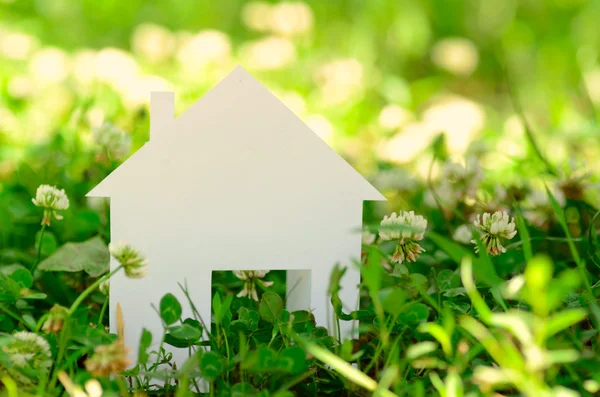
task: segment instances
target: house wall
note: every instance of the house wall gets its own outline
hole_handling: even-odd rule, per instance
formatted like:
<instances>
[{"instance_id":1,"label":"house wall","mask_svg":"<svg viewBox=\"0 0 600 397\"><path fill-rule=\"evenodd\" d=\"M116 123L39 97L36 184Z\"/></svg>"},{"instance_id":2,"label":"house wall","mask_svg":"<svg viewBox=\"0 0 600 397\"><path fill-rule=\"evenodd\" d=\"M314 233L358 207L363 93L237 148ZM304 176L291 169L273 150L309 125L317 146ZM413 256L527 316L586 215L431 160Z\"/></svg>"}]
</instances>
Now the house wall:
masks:
<instances>
[{"instance_id":1,"label":"house wall","mask_svg":"<svg viewBox=\"0 0 600 397\"><path fill-rule=\"evenodd\" d=\"M179 298L185 308L184 317L192 317L185 298L177 284L187 282L192 299L206 323L210 323L211 275L213 270L310 270L310 280L303 272L289 272L288 286L301 282L288 296L287 305L290 310L312 310L319 325L328 326L333 332L332 311L326 294L331 270L335 263L350 265L351 258L360 258L361 238L362 201L341 199L335 203L319 203L307 196L259 203L254 200L204 199L192 204L181 195L156 193L153 198L149 191L140 196L132 195L113 197L111 201L111 225L112 241L126 240L147 255L149 262L149 276L139 280L126 279L121 273L111 282L111 309L119 302L122 307L125 319L127 345L136 352L142 327L149 329L155 337L162 334L161 320L150 304L157 306L164 293L172 293ZM349 311L355 309L358 299L358 285L360 278L357 271L348 271L341 296ZM341 333L349 333L351 324L345 324ZM176 353L182 362L187 352Z\"/></svg>"}]
</instances>

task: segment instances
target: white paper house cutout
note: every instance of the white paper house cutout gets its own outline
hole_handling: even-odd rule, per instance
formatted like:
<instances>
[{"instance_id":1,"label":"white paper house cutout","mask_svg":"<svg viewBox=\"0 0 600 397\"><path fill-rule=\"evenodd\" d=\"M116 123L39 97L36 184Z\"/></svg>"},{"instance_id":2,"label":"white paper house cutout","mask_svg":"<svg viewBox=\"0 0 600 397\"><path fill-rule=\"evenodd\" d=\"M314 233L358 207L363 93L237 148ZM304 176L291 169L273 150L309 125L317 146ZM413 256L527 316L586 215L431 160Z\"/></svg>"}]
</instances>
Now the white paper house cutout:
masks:
<instances>
[{"instance_id":1,"label":"white paper house cutout","mask_svg":"<svg viewBox=\"0 0 600 397\"><path fill-rule=\"evenodd\" d=\"M383 196L264 87L242 68L237 68L178 118L174 119L174 93L152 92L150 111L150 140L87 195L94 197L110 197L111 240L128 242L146 255L149 262L149 274L143 279L128 279L120 272L110 283L110 307L121 304L126 326L125 343L136 352L142 327L149 329L157 339L162 329L160 318L151 307L151 303L157 306L161 297L169 292L178 297L184 306L186 301L177 284L186 280L193 300L205 323L210 324L211 304L211 273L215 270L288 270L287 287L297 285L288 295L286 305L289 310L312 310L319 325L332 327L332 309L327 294L330 272L336 263L348 266L340 296L347 310L354 310L358 305L360 274L351 265L351 260L360 257L363 200L386 200ZM344 323L342 334L347 334L352 324ZM111 330L115 331L115 321L111 321Z\"/></svg>"}]
</instances>

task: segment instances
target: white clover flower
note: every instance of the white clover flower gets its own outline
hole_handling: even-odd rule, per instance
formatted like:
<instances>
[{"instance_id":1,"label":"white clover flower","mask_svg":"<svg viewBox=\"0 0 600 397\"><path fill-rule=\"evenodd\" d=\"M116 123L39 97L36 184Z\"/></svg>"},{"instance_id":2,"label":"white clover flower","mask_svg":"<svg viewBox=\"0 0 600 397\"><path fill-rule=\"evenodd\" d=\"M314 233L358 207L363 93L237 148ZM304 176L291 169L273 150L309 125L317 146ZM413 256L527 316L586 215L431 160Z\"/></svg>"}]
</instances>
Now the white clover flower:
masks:
<instances>
[{"instance_id":1,"label":"white clover flower","mask_svg":"<svg viewBox=\"0 0 600 397\"><path fill-rule=\"evenodd\" d=\"M478 215L476 220L473 222L474 226L483 231L482 241L486 246L488 252L492 255L499 255L502 253L506 252L506 248L501 245L501 238L512 239L516 234L514 218L510 219L508 213L498 211L493 214L488 213L484 213L483 216ZM476 244L476 240L471 240L472 243ZM478 252L478 247L476 247L474 251Z\"/></svg>"},{"instance_id":2,"label":"white clover flower","mask_svg":"<svg viewBox=\"0 0 600 397\"><path fill-rule=\"evenodd\" d=\"M586 196L586 192L591 188L598 190L599 185L591 183L591 178L593 175L587 168L584 162L573 157L571 157L567 162L558 167L557 171L558 173L559 179L557 184L566 198L572 200L581 200Z\"/></svg>"},{"instance_id":3,"label":"white clover flower","mask_svg":"<svg viewBox=\"0 0 600 397\"><path fill-rule=\"evenodd\" d=\"M111 123L105 121L101 126L93 130L93 135L94 139L107 156L116 160L121 160L130 153L132 140L130 135Z\"/></svg>"},{"instance_id":4,"label":"white clover flower","mask_svg":"<svg viewBox=\"0 0 600 397\"><path fill-rule=\"evenodd\" d=\"M247 296L253 300L258 301L258 296L256 286L256 284L260 284L264 287L269 287L273 285L273 281L266 281L262 280L266 275L270 271L266 270L252 270L248 271L242 270L244 271L233 271L234 275L239 279L244 281L244 286L242 290L237 295L237 297L243 297Z\"/></svg>"},{"instance_id":5,"label":"white clover flower","mask_svg":"<svg viewBox=\"0 0 600 397\"><path fill-rule=\"evenodd\" d=\"M546 207L550 206L550 201L547 193L545 189L535 189L527 196L525 200L528 205L532 207ZM566 204L566 200L563 192L559 189L553 188L555 189L551 189L552 194L560 206L562 207Z\"/></svg>"},{"instance_id":6,"label":"white clover flower","mask_svg":"<svg viewBox=\"0 0 600 397\"><path fill-rule=\"evenodd\" d=\"M110 280L108 279L99 284L99 290L103 295L107 296L109 295L110 287Z\"/></svg>"},{"instance_id":7,"label":"white clover flower","mask_svg":"<svg viewBox=\"0 0 600 397\"><path fill-rule=\"evenodd\" d=\"M547 192L542 189L535 189L524 199L524 217L533 225L541 229L547 229L555 215L554 211L552 208ZM561 208L565 206L566 200L562 190L554 188L551 192Z\"/></svg>"},{"instance_id":8,"label":"white clover flower","mask_svg":"<svg viewBox=\"0 0 600 397\"><path fill-rule=\"evenodd\" d=\"M128 357L129 349L125 347L121 340L118 340L110 344L95 346L93 355L87 359L84 364L87 371L91 372L93 376L101 377L102 376L116 375L125 370L130 363Z\"/></svg>"},{"instance_id":9,"label":"white clover flower","mask_svg":"<svg viewBox=\"0 0 600 397\"><path fill-rule=\"evenodd\" d=\"M475 195L480 182L483 177L483 171L478 160L475 156L468 156L465 161L465 165L449 161L444 164L441 171L442 180L452 186L454 191L460 196L473 196Z\"/></svg>"},{"instance_id":10,"label":"white clover flower","mask_svg":"<svg viewBox=\"0 0 600 397\"><path fill-rule=\"evenodd\" d=\"M27 363L34 355L30 353L29 354L21 353L15 353L10 357L11 363L15 366L19 368L21 368L25 367Z\"/></svg>"},{"instance_id":11,"label":"white clover flower","mask_svg":"<svg viewBox=\"0 0 600 397\"><path fill-rule=\"evenodd\" d=\"M456 229L453 234L453 240L464 244L468 244L471 242L472 238L472 234L471 229L469 225L463 224Z\"/></svg>"},{"instance_id":12,"label":"white clover flower","mask_svg":"<svg viewBox=\"0 0 600 397\"><path fill-rule=\"evenodd\" d=\"M415 215L414 211L407 212L402 210L399 214L393 213L389 216L384 216L384 219L380 222L381 226L386 226L391 228L392 230L379 230L380 237L385 240L404 239L422 240L427 226L427 221L422 215ZM395 226L399 226L397 229L393 230Z\"/></svg>"},{"instance_id":13,"label":"white clover flower","mask_svg":"<svg viewBox=\"0 0 600 397\"><path fill-rule=\"evenodd\" d=\"M58 334L63 328L65 322L69 315L67 308L57 304L56 304L48 311L48 316L42 327L42 329L46 334L51 333Z\"/></svg>"},{"instance_id":14,"label":"white clover flower","mask_svg":"<svg viewBox=\"0 0 600 397\"><path fill-rule=\"evenodd\" d=\"M45 185L41 185L37 188L36 196L32 201L35 205L44 209L44 215L41 224L49 226L50 224L52 215L54 215L55 219L60 220L64 218L55 211L61 210L65 210L69 208L69 200L63 189L58 190L55 186Z\"/></svg>"},{"instance_id":15,"label":"white clover flower","mask_svg":"<svg viewBox=\"0 0 600 397\"><path fill-rule=\"evenodd\" d=\"M427 221L422 215L415 215L413 211L408 212L402 211L398 215L394 212L389 217L385 215L380 225L389 230L380 230L379 235L384 240L397 240L398 244L392 257L393 262L401 263L405 260L411 262L415 262L420 253L425 251L416 241L422 240L427 226Z\"/></svg>"},{"instance_id":16,"label":"white clover flower","mask_svg":"<svg viewBox=\"0 0 600 397\"><path fill-rule=\"evenodd\" d=\"M477 141L472 141L468 146L466 155L468 156L472 156L476 158L479 158L484 155L489 151L487 145L484 141L480 140L475 140Z\"/></svg>"},{"instance_id":17,"label":"white clover flower","mask_svg":"<svg viewBox=\"0 0 600 397\"><path fill-rule=\"evenodd\" d=\"M493 188L493 192L481 190L477 192L476 198L476 202L481 206L483 211L492 213L498 211L507 211L509 208L506 203L507 203L508 194L507 189L497 183Z\"/></svg>"},{"instance_id":18,"label":"white clover flower","mask_svg":"<svg viewBox=\"0 0 600 397\"><path fill-rule=\"evenodd\" d=\"M49 371L52 365L52 361L50 347L45 338L34 333L25 331L22 331L12 334L12 340L5 344L0 349L9 356L12 367L5 367L0 364L0 376L7 375L14 379L19 384L25 386L31 386L35 384L37 380L21 372L20 369L28 368L37 371L41 377L45 376Z\"/></svg>"},{"instance_id":19,"label":"white clover flower","mask_svg":"<svg viewBox=\"0 0 600 397\"><path fill-rule=\"evenodd\" d=\"M430 207L435 208L439 205L436 200L436 196L444 207L452 208L452 207L456 206L463 196L462 192L456 191L451 183L447 181L443 181L433 189L427 189L424 198L424 202Z\"/></svg>"},{"instance_id":20,"label":"white clover flower","mask_svg":"<svg viewBox=\"0 0 600 397\"><path fill-rule=\"evenodd\" d=\"M362 239L361 237L362 244L366 245L370 245L374 243L376 238L376 235L367 230L363 230L362 233Z\"/></svg>"},{"instance_id":21,"label":"white clover flower","mask_svg":"<svg viewBox=\"0 0 600 397\"><path fill-rule=\"evenodd\" d=\"M145 276L147 272L147 260L140 252L124 242L120 242L116 244L110 243L109 246L109 253L123 266L126 276L130 278L141 278Z\"/></svg>"},{"instance_id":22,"label":"white clover flower","mask_svg":"<svg viewBox=\"0 0 600 397\"><path fill-rule=\"evenodd\" d=\"M378 189L392 189L404 193L408 193L412 192L418 188L418 182L413 178L410 175L407 171L400 169L392 169L390 170L384 170L378 173L373 182Z\"/></svg>"}]
</instances>

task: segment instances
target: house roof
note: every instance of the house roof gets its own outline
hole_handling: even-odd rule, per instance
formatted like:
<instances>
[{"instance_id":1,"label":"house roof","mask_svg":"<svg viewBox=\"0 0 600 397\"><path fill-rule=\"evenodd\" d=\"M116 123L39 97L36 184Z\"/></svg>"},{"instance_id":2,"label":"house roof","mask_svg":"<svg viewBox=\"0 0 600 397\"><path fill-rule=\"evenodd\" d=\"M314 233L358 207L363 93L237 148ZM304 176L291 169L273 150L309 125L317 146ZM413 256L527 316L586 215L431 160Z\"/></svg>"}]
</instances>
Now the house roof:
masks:
<instances>
[{"instance_id":1,"label":"house roof","mask_svg":"<svg viewBox=\"0 0 600 397\"><path fill-rule=\"evenodd\" d=\"M240 187L240 193L261 190L266 194L273 194L274 189L287 190L296 194L300 189L330 191L362 200L386 200L379 192L270 92L239 65L235 70L189 108L179 117L169 122L152 123L157 106L151 106L151 138L146 144L87 194L92 197L110 197L127 194L137 186L162 184L174 188L203 184L207 195L221 189L225 183L233 183Z\"/></svg>"}]
</instances>

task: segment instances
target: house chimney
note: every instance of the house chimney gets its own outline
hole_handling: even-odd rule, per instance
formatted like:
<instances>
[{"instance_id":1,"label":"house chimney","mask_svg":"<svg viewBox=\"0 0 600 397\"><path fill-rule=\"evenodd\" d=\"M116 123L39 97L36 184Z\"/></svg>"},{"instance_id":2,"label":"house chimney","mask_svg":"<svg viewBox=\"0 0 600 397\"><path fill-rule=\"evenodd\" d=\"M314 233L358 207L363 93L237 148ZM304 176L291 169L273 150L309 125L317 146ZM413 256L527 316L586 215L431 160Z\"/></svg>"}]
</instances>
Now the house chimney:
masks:
<instances>
[{"instance_id":1,"label":"house chimney","mask_svg":"<svg viewBox=\"0 0 600 397\"><path fill-rule=\"evenodd\" d=\"M150 140L155 139L161 135L165 134L170 130L169 125L174 119L174 92L151 92L150 109Z\"/></svg>"}]
</instances>

